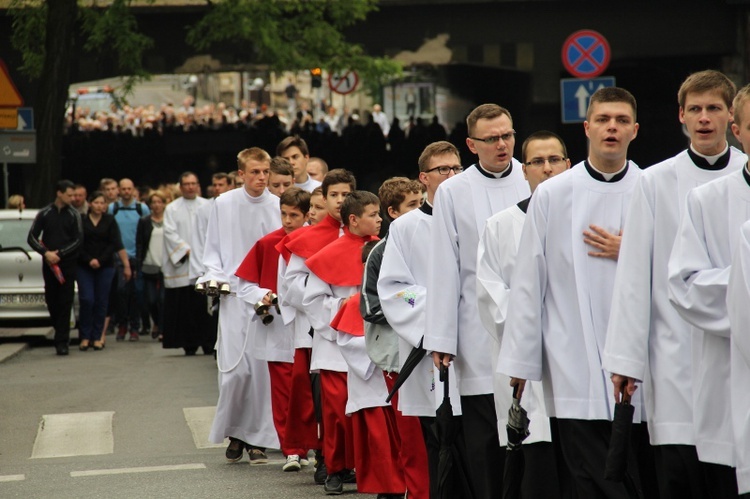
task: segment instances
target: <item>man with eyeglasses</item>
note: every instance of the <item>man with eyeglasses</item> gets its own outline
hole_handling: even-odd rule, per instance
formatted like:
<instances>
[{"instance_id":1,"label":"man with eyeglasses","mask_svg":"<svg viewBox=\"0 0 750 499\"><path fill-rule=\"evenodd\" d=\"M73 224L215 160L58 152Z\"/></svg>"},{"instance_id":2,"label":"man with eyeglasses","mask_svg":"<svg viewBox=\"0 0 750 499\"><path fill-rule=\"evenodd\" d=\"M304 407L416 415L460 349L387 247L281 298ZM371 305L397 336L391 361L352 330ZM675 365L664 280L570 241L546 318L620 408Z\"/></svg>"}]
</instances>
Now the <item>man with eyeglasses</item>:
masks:
<instances>
[{"instance_id":1,"label":"man with eyeglasses","mask_svg":"<svg viewBox=\"0 0 750 499\"><path fill-rule=\"evenodd\" d=\"M506 319L511 286L511 278L516 259L520 237L531 197L526 199L494 215L487 220L478 248L477 279L477 295L480 319L492 338L491 343L494 379L494 398L499 427L504 428L507 422L507 415L512 403L512 390L506 377L495 372ZM529 438L523 442L526 465L522 487L523 497L543 497L551 499L562 496L549 420L544 404L544 394L540 382L527 385L524 405L531 421ZM569 169L570 165L565 145L560 137L550 131L539 131L530 135L522 144L523 172L533 194L538 185L550 178ZM508 445L506 432L499 433L501 447Z\"/></svg>"},{"instance_id":2,"label":"man with eyeglasses","mask_svg":"<svg viewBox=\"0 0 750 499\"><path fill-rule=\"evenodd\" d=\"M604 479L604 468L611 435L614 404L612 385L601 365L617 262L613 259L593 257L583 235L592 224L618 234L640 173L639 167L627 159L628 146L638 133L635 98L625 89L611 87L598 90L591 97L584 128L589 144L588 158L571 169L539 184L529 205L518 248L497 370L511 378L510 385L517 389L520 398L527 380L542 381L548 415L557 419L559 442L578 497L629 498L629 486L638 487L635 457L629 456L625 481L617 482ZM640 422L641 407L639 397L634 395L631 402L635 407L635 421Z\"/></svg>"},{"instance_id":3,"label":"man with eyeglasses","mask_svg":"<svg viewBox=\"0 0 750 499\"><path fill-rule=\"evenodd\" d=\"M515 132L509 111L495 104L483 104L474 109L467 118L469 137L465 140L469 148L480 160L457 176L448 179L441 184L435 195L432 231L429 244L426 321L424 348L431 352L436 365L450 365L453 359L459 387L467 460L476 497L489 498L502 496L502 480L498 478L498 469L502 469L504 454L500 449L493 395L493 382L490 337L480 321L476 297L476 250L482 228L489 217L529 196L529 187L523 176L521 163L514 159Z\"/></svg>"},{"instance_id":4,"label":"man with eyeglasses","mask_svg":"<svg viewBox=\"0 0 750 499\"><path fill-rule=\"evenodd\" d=\"M182 196L168 204L164 212L163 225L163 234L164 242L161 268L164 276L164 315L163 348L183 348L186 355L194 355L200 346L206 354L212 354L215 341L214 335L207 330L208 322L203 312L206 308L205 298L193 290L195 279L191 279L189 274L190 262L195 255L190 244L198 213L203 206L210 204L208 200L199 196L200 186L197 176L192 172L184 172L179 179L179 186Z\"/></svg>"}]
</instances>

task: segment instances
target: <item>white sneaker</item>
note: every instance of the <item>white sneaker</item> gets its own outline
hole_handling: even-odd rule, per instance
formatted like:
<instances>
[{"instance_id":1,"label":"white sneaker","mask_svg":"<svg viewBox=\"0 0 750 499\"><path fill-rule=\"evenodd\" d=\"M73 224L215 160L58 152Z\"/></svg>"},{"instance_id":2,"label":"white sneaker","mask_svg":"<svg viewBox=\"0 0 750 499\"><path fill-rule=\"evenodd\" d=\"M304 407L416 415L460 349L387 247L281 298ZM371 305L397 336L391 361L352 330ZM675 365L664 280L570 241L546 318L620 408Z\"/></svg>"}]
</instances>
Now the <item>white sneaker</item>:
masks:
<instances>
[{"instance_id":1,"label":"white sneaker","mask_svg":"<svg viewBox=\"0 0 750 499\"><path fill-rule=\"evenodd\" d=\"M300 457L300 465L304 467L307 466L309 466L310 462L309 460L304 457Z\"/></svg>"},{"instance_id":2,"label":"white sneaker","mask_svg":"<svg viewBox=\"0 0 750 499\"><path fill-rule=\"evenodd\" d=\"M281 469L285 472L295 472L300 471L301 467L299 455L288 455L285 463Z\"/></svg>"}]
</instances>

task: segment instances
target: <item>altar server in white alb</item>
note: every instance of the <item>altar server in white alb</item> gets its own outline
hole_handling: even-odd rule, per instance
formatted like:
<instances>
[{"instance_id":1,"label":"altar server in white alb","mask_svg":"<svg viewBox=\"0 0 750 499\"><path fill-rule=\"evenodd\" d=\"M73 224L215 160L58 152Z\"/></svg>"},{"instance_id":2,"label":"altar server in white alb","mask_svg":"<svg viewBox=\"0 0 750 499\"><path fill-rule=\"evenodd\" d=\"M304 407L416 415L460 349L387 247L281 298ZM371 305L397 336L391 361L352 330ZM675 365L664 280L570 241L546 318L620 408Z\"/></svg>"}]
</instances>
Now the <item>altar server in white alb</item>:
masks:
<instances>
[{"instance_id":1,"label":"altar server in white alb","mask_svg":"<svg viewBox=\"0 0 750 499\"><path fill-rule=\"evenodd\" d=\"M515 132L509 111L495 104L483 104L474 109L467 118L469 136L466 140L469 149L479 156L479 161L461 174L445 181L436 192L428 260L429 269L424 348L432 352L434 363L448 365L454 357L462 408L462 419L471 481L476 497L501 497L502 480L498 478L497 468L505 461L499 445L493 395L493 380L490 339L479 318L476 296L476 254L480 233L487 218L529 196L529 187L524 179L520 163L512 157L515 143Z\"/></svg>"},{"instance_id":2,"label":"altar server in white alb","mask_svg":"<svg viewBox=\"0 0 750 499\"><path fill-rule=\"evenodd\" d=\"M199 208L194 217L194 226L191 235L190 244L192 256L189 261L189 274L191 280L196 280L204 274L205 270L203 264L203 253L208 225L209 220L215 199L223 193L234 188L233 183L226 173L220 172L212 175L212 184L214 197L210 199Z\"/></svg>"},{"instance_id":3,"label":"altar server in white alb","mask_svg":"<svg viewBox=\"0 0 750 499\"><path fill-rule=\"evenodd\" d=\"M236 296L240 279L234 274L249 250L262 237L280 227L279 198L267 191L266 186L270 169L270 157L263 149L251 148L238 153L238 175L244 179L244 187L225 193L216 199L209 221L204 256L205 273L198 282L216 281L230 284L231 294L221 297L217 349L217 361L219 372L219 400L209 439L212 443L221 443L227 437L231 438L226 453L227 459L232 462L240 460L246 448L252 465L267 462L265 447L279 448L279 443L272 419L269 370L265 362L256 358L251 351L254 341L245 302Z\"/></svg>"},{"instance_id":4,"label":"altar server in white alb","mask_svg":"<svg viewBox=\"0 0 750 499\"><path fill-rule=\"evenodd\" d=\"M716 467L699 465L698 457L704 463L715 462L707 455L701 457L700 444L696 455L696 445L701 423L694 419L694 399L699 396L702 380L694 378L693 352L699 353L700 340L691 333L691 327L669 303L667 268L688 190L741 169L747 159L740 151L728 145L725 138L736 88L726 76L716 71L710 70L692 74L682 84L678 92L680 122L684 124L691 141L688 149L644 171L634 193L624 231L603 363L605 370L614 374L611 381L617 386L627 382L629 391L635 391L635 381L643 382L643 395L651 443L654 451L661 498L710 498L708 490L723 480L718 475L706 481L704 473L717 471Z\"/></svg>"},{"instance_id":5,"label":"altar server in white alb","mask_svg":"<svg viewBox=\"0 0 750 499\"><path fill-rule=\"evenodd\" d=\"M730 272L727 296L727 304L730 323L731 343L731 374L730 378L732 421L736 454L736 472L739 497L750 498L750 398L747 393L750 385L750 337L747 333L750 322L750 254L750 222L746 222L741 229ZM750 131L746 128L746 134Z\"/></svg>"},{"instance_id":6,"label":"altar server in white alb","mask_svg":"<svg viewBox=\"0 0 750 499\"><path fill-rule=\"evenodd\" d=\"M726 302L726 295L733 252L737 246L741 225L750 218L750 175L746 165L742 169L698 187L688 192L686 205L669 262L669 299L684 320L693 326L692 333L701 346L693 351L693 371L696 390L694 394L694 417L699 459L715 469L714 480L710 483L714 492L721 491L721 497L737 497L737 485L735 474L735 447L731 421L730 370L730 328ZM750 87L745 87L735 96L733 132L740 141L750 135L746 130L750 116ZM750 140L741 143L746 150L750 149Z\"/></svg>"},{"instance_id":7,"label":"altar server in white alb","mask_svg":"<svg viewBox=\"0 0 750 499\"><path fill-rule=\"evenodd\" d=\"M508 310L512 274L530 197L488 218L478 247L477 280L477 295L480 317L491 338L493 369L497 368L497 360ZM523 442L526 465L523 484L523 495L530 497L560 498L560 486L555 472L556 464L549 419L546 413L541 383L528 383L525 388L524 407L528 412L530 420L530 436ZM539 131L530 135L522 145L523 172L532 193L540 183L570 168L570 163L565 146L561 138L552 132ZM507 376L495 372L494 383L494 396L496 412L498 417L498 430L501 446L507 446L507 415L512 403L512 389L509 385Z\"/></svg>"},{"instance_id":8,"label":"altar server in white alb","mask_svg":"<svg viewBox=\"0 0 750 499\"><path fill-rule=\"evenodd\" d=\"M588 159L538 186L532 198L522 232L514 271L507 317L498 364L498 371L511 377L511 385L522 391L526 380L542 381L548 416L557 418L560 443L578 497L630 498L624 482L604 480L604 465L609 444L614 407L613 390L601 365L617 261L593 256L585 234L594 225L617 235L623 226L628 205L640 171L627 157L628 146L638 133L635 98L627 91L616 87L598 89L591 97L584 128L589 141ZM632 454L627 467L631 478L637 475ZM637 422L640 409L636 394L633 398Z\"/></svg>"},{"instance_id":9,"label":"altar server in white alb","mask_svg":"<svg viewBox=\"0 0 750 499\"><path fill-rule=\"evenodd\" d=\"M385 247L377 285L382 312L399 338L399 359L401 368L412 350L423 342L424 331L428 268L427 264L425 242L430 240L430 229L432 221L432 209L435 193L439 185L446 180L463 171L458 151L454 145L445 141L438 141L427 146L418 159L419 181L426 186L426 201L417 209L398 217L389 227L388 243ZM414 369L399 390L398 408L404 416L419 416L427 451L431 491L437 490L437 472L439 445L432 429L437 408L443 398L443 388L431 356L426 355ZM451 397L454 415L460 415L460 397ZM451 392L455 393L455 376Z\"/></svg>"}]
</instances>

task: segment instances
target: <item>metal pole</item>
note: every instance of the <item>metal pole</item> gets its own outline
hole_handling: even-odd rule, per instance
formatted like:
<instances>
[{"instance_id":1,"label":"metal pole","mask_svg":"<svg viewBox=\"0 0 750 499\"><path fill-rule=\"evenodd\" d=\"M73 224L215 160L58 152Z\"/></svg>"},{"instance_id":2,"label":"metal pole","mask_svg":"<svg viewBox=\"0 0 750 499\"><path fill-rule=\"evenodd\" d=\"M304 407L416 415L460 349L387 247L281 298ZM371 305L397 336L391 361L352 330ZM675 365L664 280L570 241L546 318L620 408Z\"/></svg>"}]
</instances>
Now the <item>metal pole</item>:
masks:
<instances>
[{"instance_id":1,"label":"metal pole","mask_svg":"<svg viewBox=\"0 0 750 499\"><path fill-rule=\"evenodd\" d=\"M9 180L8 163L4 161L3 165L4 193L4 204L8 204L7 203L9 199Z\"/></svg>"}]
</instances>

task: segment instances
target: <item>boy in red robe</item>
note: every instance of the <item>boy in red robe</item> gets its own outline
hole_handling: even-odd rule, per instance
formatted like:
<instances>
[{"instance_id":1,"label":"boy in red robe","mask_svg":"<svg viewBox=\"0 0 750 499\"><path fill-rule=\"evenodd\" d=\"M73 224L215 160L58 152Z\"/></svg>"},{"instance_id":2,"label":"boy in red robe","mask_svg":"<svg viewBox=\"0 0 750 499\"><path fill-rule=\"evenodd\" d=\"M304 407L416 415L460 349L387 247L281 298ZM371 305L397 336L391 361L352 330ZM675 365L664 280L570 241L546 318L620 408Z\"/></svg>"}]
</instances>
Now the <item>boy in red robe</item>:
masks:
<instances>
[{"instance_id":1,"label":"boy in red robe","mask_svg":"<svg viewBox=\"0 0 750 499\"><path fill-rule=\"evenodd\" d=\"M274 317L276 300L278 269L280 256L276 246L285 236L302 227L305 222L310 202L310 194L301 189L292 187L281 194L280 203L282 227L261 238L253 247L238 268L235 274L240 278L240 286L237 295L255 309L250 312L256 330L253 352L256 358L267 361L270 377L273 421L286 462L282 469L287 472L300 471L302 464L302 459L307 457L307 448L290 446L285 437L285 431L288 415L292 376L293 348L293 330L285 326L280 317ZM258 314L256 303L265 306L272 321L266 324Z\"/></svg>"},{"instance_id":2,"label":"boy in red robe","mask_svg":"<svg viewBox=\"0 0 750 499\"><path fill-rule=\"evenodd\" d=\"M340 211L344 198L356 188L356 181L352 173L342 169L328 171L321 186L326 215L316 224L291 234L281 241L279 249L286 262L286 269L280 283L280 299L285 322L295 320L295 350L290 411L299 417L299 421L288 419L287 439L323 452L316 452L317 469L315 475L316 483L323 485L331 469L336 473L351 470L354 466L353 448L346 435L350 432L350 422L344 417L342 408L340 418L336 417L337 412L318 406L321 423L319 430L314 419L309 423L313 399L310 380L312 370L319 387L324 377L329 392L340 392L346 395L346 364L334 344L319 334L310 338L307 311L302 302L310 272L306 264L307 259L343 234ZM347 473L345 481L353 481L353 473ZM329 420L330 431L324 423Z\"/></svg>"}]
</instances>

